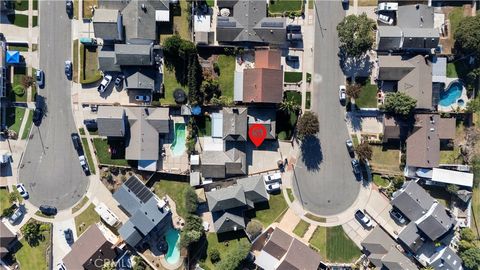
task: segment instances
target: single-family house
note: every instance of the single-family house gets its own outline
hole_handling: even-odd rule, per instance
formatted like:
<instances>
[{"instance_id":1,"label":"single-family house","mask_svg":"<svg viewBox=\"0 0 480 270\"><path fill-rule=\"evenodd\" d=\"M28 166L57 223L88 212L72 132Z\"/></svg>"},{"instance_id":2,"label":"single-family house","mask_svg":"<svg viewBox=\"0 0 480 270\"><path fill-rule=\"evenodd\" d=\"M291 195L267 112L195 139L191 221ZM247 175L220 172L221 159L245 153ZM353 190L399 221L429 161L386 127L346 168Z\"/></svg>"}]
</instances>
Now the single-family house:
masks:
<instances>
[{"instance_id":1,"label":"single-family house","mask_svg":"<svg viewBox=\"0 0 480 270\"><path fill-rule=\"evenodd\" d=\"M267 2L261 1L235 0L220 0L216 2L219 9L219 14L216 21L216 38L218 43L223 44L240 44L267 45L282 46L286 41L286 22L285 18L279 18L267 17Z\"/></svg>"},{"instance_id":2,"label":"single-family house","mask_svg":"<svg viewBox=\"0 0 480 270\"><path fill-rule=\"evenodd\" d=\"M104 9L100 8L95 10L95 14L92 20L95 37L103 39L104 44L111 44L124 41L124 36L123 17L119 10L109 9Z\"/></svg>"},{"instance_id":3,"label":"single-family house","mask_svg":"<svg viewBox=\"0 0 480 270\"><path fill-rule=\"evenodd\" d=\"M403 250L399 250L394 240L379 226L376 226L372 231L362 242L361 244L364 250L364 252L368 257L370 261L373 265L379 269L385 269L394 270L398 269L411 270L415 270L419 268L412 262L410 258L406 256Z\"/></svg>"},{"instance_id":4,"label":"single-family house","mask_svg":"<svg viewBox=\"0 0 480 270\"><path fill-rule=\"evenodd\" d=\"M11 252L18 240L17 235L12 232L3 222L0 222L0 259L2 259L10 252Z\"/></svg>"},{"instance_id":5,"label":"single-family house","mask_svg":"<svg viewBox=\"0 0 480 270\"><path fill-rule=\"evenodd\" d=\"M271 234L267 240L260 253L255 259L255 263L260 269L267 270L296 270L319 269L321 261L320 255L305 244L297 239L291 236L284 231L277 227Z\"/></svg>"},{"instance_id":6,"label":"single-family house","mask_svg":"<svg viewBox=\"0 0 480 270\"><path fill-rule=\"evenodd\" d=\"M67 269L77 269L96 270L103 269L103 265L106 263L110 263L115 261L119 254L119 250L115 247L113 243L109 242L96 224L93 224L74 242L69 253L62 259Z\"/></svg>"},{"instance_id":7,"label":"single-family house","mask_svg":"<svg viewBox=\"0 0 480 270\"><path fill-rule=\"evenodd\" d=\"M268 201L269 197L266 191L265 185L261 176L254 176L236 180L236 184L231 186L210 191L205 193L209 208L212 213L213 223L216 232L221 233L245 229L246 225L244 214L244 212L255 207L255 204Z\"/></svg>"},{"instance_id":8,"label":"single-family house","mask_svg":"<svg viewBox=\"0 0 480 270\"><path fill-rule=\"evenodd\" d=\"M160 199L151 191L135 176L131 176L113 195L119 204L120 208L125 211L129 218L127 222L122 225L118 231L122 239L131 246L135 247L148 240L152 235L163 236L172 225L172 221L170 209L166 206L165 201Z\"/></svg>"},{"instance_id":9,"label":"single-family house","mask_svg":"<svg viewBox=\"0 0 480 270\"><path fill-rule=\"evenodd\" d=\"M128 4L122 11L125 30L125 34L127 43L138 44L149 44L154 42L158 39L157 34L157 22L167 22L170 20L169 1L159 0L154 1L150 0L131 0Z\"/></svg>"},{"instance_id":10,"label":"single-family house","mask_svg":"<svg viewBox=\"0 0 480 270\"><path fill-rule=\"evenodd\" d=\"M396 15L396 25L386 26L379 26L377 31L376 42L377 45L376 50L380 52L405 51L431 52L429 51L438 47L440 34L438 29L434 28L434 8L423 4L416 4L414 5L405 5L399 6Z\"/></svg>"}]
</instances>

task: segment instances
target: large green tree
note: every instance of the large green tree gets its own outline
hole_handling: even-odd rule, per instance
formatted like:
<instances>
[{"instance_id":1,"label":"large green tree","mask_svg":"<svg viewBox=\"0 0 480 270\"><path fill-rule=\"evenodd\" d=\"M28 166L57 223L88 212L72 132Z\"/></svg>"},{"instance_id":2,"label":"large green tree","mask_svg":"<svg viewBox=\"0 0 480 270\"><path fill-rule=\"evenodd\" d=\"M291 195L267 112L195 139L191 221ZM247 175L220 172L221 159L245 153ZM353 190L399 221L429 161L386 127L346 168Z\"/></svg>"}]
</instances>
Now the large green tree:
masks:
<instances>
[{"instance_id":1,"label":"large green tree","mask_svg":"<svg viewBox=\"0 0 480 270\"><path fill-rule=\"evenodd\" d=\"M186 247L190 246L190 244L197 242L202 237L204 233L204 229L202 223L202 219L195 215L190 215L192 214L188 215L185 221L185 225L181 233L181 237L180 244L182 247Z\"/></svg>"},{"instance_id":2,"label":"large green tree","mask_svg":"<svg viewBox=\"0 0 480 270\"><path fill-rule=\"evenodd\" d=\"M466 250L466 251L460 253L460 256L463 261L465 266L470 269L479 269L480 267L480 248L476 247L475 248L471 248Z\"/></svg>"},{"instance_id":3,"label":"large green tree","mask_svg":"<svg viewBox=\"0 0 480 270\"><path fill-rule=\"evenodd\" d=\"M307 111L302 115L298 121L297 128L298 134L297 132L297 137L302 140L303 139L307 136L312 135L313 135L319 132L319 123L317 115L313 112Z\"/></svg>"},{"instance_id":4,"label":"large green tree","mask_svg":"<svg viewBox=\"0 0 480 270\"><path fill-rule=\"evenodd\" d=\"M374 38L373 31L375 27L375 21L367 17L367 16L364 12L360 15L350 15L345 17L337 26L338 35L340 42L340 47L343 52L349 57L356 58L363 56L366 52L372 48L374 42Z\"/></svg>"},{"instance_id":5,"label":"large green tree","mask_svg":"<svg viewBox=\"0 0 480 270\"><path fill-rule=\"evenodd\" d=\"M198 197L195 191L192 187L188 187L184 192L185 201L185 205L186 209L189 213L195 213L197 209L198 201Z\"/></svg>"},{"instance_id":6,"label":"large green tree","mask_svg":"<svg viewBox=\"0 0 480 270\"><path fill-rule=\"evenodd\" d=\"M480 14L478 14L474 17L470 16L462 18L459 24L454 33L455 43L456 48L464 55L470 54L479 57L480 55Z\"/></svg>"},{"instance_id":7,"label":"large green tree","mask_svg":"<svg viewBox=\"0 0 480 270\"><path fill-rule=\"evenodd\" d=\"M400 92L396 92L394 93L390 93L386 95L385 99L384 108L387 112L402 116L408 116L412 113L416 106L417 101L413 98L404 93Z\"/></svg>"},{"instance_id":8,"label":"large green tree","mask_svg":"<svg viewBox=\"0 0 480 270\"><path fill-rule=\"evenodd\" d=\"M362 161L371 160L373 153L373 151L369 143L365 141L364 141L355 147L355 151L360 161Z\"/></svg>"},{"instance_id":9,"label":"large green tree","mask_svg":"<svg viewBox=\"0 0 480 270\"><path fill-rule=\"evenodd\" d=\"M41 238L42 237L40 224L36 222L30 222L21 228L22 234L23 234L26 241L32 246L36 245Z\"/></svg>"},{"instance_id":10,"label":"large green tree","mask_svg":"<svg viewBox=\"0 0 480 270\"><path fill-rule=\"evenodd\" d=\"M216 265L216 269L229 270L234 270L238 268L240 264L248 255L250 251L251 245L250 243L246 242L240 242L238 248L230 250L228 253L224 254L224 255L221 261Z\"/></svg>"}]
</instances>

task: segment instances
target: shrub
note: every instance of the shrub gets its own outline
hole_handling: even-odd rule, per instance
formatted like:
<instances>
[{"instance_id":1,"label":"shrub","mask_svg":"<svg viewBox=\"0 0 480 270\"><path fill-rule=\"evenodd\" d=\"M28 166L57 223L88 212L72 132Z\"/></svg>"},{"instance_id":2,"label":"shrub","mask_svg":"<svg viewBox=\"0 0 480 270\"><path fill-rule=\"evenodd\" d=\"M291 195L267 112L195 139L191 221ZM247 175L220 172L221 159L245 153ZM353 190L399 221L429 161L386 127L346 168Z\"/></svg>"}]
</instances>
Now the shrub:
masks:
<instances>
[{"instance_id":1,"label":"shrub","mask_svg":"<svg viewBox=\"0 0 480 270\"><path fill-rule=\"evenodd\" d=\"M220 252L216 249L213 249L208 251L208 256L210 257L210 261L215 264L215 263L219 262L221 258L220 256Z\"/></svg>"},{"instance_id":2,"label":"shrub","mask_svg":"<svg viewBox=\"0 0 480 270\"><path fill-rule=\"evenodd\" d=\"M247 225L246 230L252 240L256 238L262 231L263 227L261 223L255 220L251 220Z\"/></svg>"},{"instance_id":3,"label":"shrub","mask_svg":"<svg viewBox=\"0 0 480 270\"><path fill-rule=\"evenodd\" d=\"M198 199L197 195L192 187L190 187L186 189L184 193L185 199L185 206L188 212L191 213L195 213L197 209Z\"/></svg>"},{"instance_id":4,"label":"shrub","mask_svg":"<svg viewBox=\"0 0 480 270\"><path fill-rule=\"evenodd\" d=\"M21 85L15 85L12 90L15 94L15 95L19 96L23 96L25 94L25 90L23 86Z\"/></svg>"},{"instance_id":5,"label":"shrub","mask_svg":"<svg viewBox=\"0 0 480 270\"><path fill-rule=\"evenodd\" d=\"M33 78L34 77L24 75L23 77L22 75L21 83L24 88L27 88L34 85L35 81Z\"/></svg>"},{"instance_id":6,"label":"shrub","mask_svg":"<svg viewBox=\"0 0 480 270\"><path fill-rule=\"evenodd\" d=\"M216 265L216 269L229 270L235 270L246 257L247 257L250 250L251 244L249 243L241 242L238 248L233 250L230 250L230 252L226 253L224 258Z\"/></svg>"},{"instance_id":7,"label":"shrub","mask_svg":"<svg viewBox=\"0 0 480 270\"><path fill-rule=\"evenodd\" d=\"M213 69L215 73L219 76L220 76L220 68L217 62L213 63Z\"/></svg>"},{"instance_id":8,"label":"shrub","mask_svg":"<svg viewBox=\"0 0 480 270\"><path fill-rule=\"evenodd\" d=\"M302 139L307 136L316 134L319 130L319 123L317 115L313 112L307 111L302 115L298 121L298 139Z\"/></svg>"}]
</instances>

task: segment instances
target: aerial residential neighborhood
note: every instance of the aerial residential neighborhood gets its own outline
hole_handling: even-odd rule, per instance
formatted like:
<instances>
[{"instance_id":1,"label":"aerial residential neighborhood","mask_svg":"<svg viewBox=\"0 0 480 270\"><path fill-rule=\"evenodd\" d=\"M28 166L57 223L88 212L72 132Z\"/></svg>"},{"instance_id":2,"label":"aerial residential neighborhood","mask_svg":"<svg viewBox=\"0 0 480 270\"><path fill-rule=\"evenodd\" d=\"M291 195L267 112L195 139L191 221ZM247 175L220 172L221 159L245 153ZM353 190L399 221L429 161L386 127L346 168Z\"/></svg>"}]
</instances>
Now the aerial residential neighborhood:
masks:
<instances>
[{"instance_id":1,"label":"aerial residential neighborhood","mask_svg":"<svg viewBox=\"0 0 480 270\"><path fill-rule=\"evenodd\" d=\"M0 0L0 269L109 270L223 270L418 269L459 270L480 269L480 14L479 0L442 1L358 0L201 0Z\"/></svg>"}]
</instances>

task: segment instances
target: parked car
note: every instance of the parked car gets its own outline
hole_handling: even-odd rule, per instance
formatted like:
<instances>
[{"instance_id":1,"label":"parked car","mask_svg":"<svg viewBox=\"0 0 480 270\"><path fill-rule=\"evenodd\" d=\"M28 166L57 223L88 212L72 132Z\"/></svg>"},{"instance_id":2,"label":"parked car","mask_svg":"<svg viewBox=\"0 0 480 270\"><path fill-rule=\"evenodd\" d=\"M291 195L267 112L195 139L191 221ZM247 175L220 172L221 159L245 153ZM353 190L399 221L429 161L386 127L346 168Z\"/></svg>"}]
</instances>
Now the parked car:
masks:
<instances>
[{"instance_id":1,"label":"parked car","mask_svg":"<svg viewBox=\"0 0 480 270\"><path fill-rule=\"evenodd\" d=\"M87 176L91 175L90 174L90 171L88 165L88 164L84 155L80 155L79 157L79 161L82 168L82 169Z\"/></svg>"},{"instance_id":2,"label":"parked car","mask_svg":"<svg viewBox=\"0 0 480 270\"><path fill-rule=\"evenodd\" d=\"M114 86L118 89L120 89L122 85L124 77L121 75L120 75L115 79Z\"/></svg>"},{"instance_id":3,"label":"parked car","mask_svg":"<svg viewBox=\"0 0 480 270\"><path fill-rule=\"evenodd\" d=\"M71 136L72 141L74 148L78 151L83 151L80 137L79 136L77 133L72 133Z\"/></svg>"},{"instance_id":4,"label":"parked car","mask_svg":"<svg viewBox=\"0 0 480 270\"><path fill-rule=\"evenodd\" d=\"M56 207L51 206L47 205L41 205L39 208L42 214L49 216L55 215L57 214L57 210Z\"/></svg>"},{"instance_id":5,"label":"parked car","mask_svg":"<svg viewBox=\"0 0 480 270\"><path fill-rule=\"evenodd\" d=\"M287 25L286 29L288 33L289 32L301 32L301 25Z\"/></svg>"},{"instance_id":6,"label":"parked car","mask_svg":"<svg viewBox=\"0 0 480 270\"><path fill-rule=\"evenodd\" d=\"M33 118L32 117L33 123L37 126L39 126L41 122L43 115L43 110L41 108L37 107L34 111Z\"/></svg>"},{"instance_id":7,"label":"parked car","mask_svg":"<svg viewBox=\"0 0 480 270\"><path fill-rule=\"evenodd\" d=\"M44 74L43 70L39 69L40 70L37 70L35 75L36 77L37 84L39 87L40 88L44 88L45 78L44 79Z\"/></svg>"},{"instance_id":8,"label":"parked car","mask_svg":"<svg viewBox=\"0 0 480 270\"><path fill-rule=\"evenodd\" d=\"M359 173L360 175L360 165L358 160L356 159L352 159L351 162L354 173L358 175Z\"/></svg>"},{"instance_id":9,"label":"parked car","mask_svg":"<svg viewBox=\"0 0 480 270\"><path fill-rule=\"evenodd\" d=\"M58 263L56 266L55 270L66 270L66 269L63 263Z\"/></svg>"},{"instance_id":10,"label":"parked car","mask_svg":"<svg viewBox=\"0 0 480 270\"><path fill-rule=\"evenodd\" d=\"M341 0L343 5L349 5L349 0Z\"/></svg>"},{"instance_id":11,"label":"parked car","mask_svg":"<svg viewBox=\"0 0 480 270\"><path fill-rule=\"evenodd\" d=\"M346 86L344 85L340 85L339 88L339 99L341 104L344 104L346 100Z\"/></svg>"},{"instance_id":12,"label":"parked car","mask_svg":"<svg viewBox=\"0 0 480 270\"><path fill-rule=\"evenodd\" d=\"M101 93L105 92L105 91L111 82L112 80L112 76L110 75L105 75L99 86L98 85L97 90Z\"/></svg>"},{"instance_id":13,"label":"parked car","mask_svg":"<svg viewBox=\"0 0 480 270\"><path fill-rule=\"evenodd\" d=\"M275 174L264 175L264 180L266 184L273 182L281 182L282 178L281 177L281 173L273 173Z\"/></svg>"},{"instance_id":14,"label":"parked car","mask_svg":"<svg viewBox=\"0 0 480 270\"><path fill-rule=\"evenodd\" d=\"M23 183L18 183L17 185L16 183L16 188L19 193L20 194L22 198L26 199L29 197L29 193L26 190L25 185L24 187Z\"/></svg>"},{"instance_id":15,"label":"parked car","mask_svg":"<svg viewBox=\"0 0 480 270\"><path fill-rule=\"evenodd\" d=\"M368 228L372 228L373 227L373 223L369 217L364 213L360 210L357 210L355 213L355 217L359 220L361 224Z\"/></svg>"},{"instance_id":16,"label":"parked car","mask_svg":"<svg viewBox=\"0 0 480 270\"><path fill-rule=\"evenodd\" d=\"M72 230L68 228L69 229L64 230L64 236L67 243L69 244L73 243L73 234Z\"/></svg>"},{"instance_id":17,"label":"parked car","mask_svg":"<svg viewBox=\"0 0 480 270\"><path fill-rule=\"evenodd\" d=\"M136 101L143 102L149 102L150 100L150 96L146 95L136 95L135 98Z\"/></svg>"},{"instance_id":18,"label":"parked car","mask_svg":"<svg viewBox=\"0 0 480 270\"><path fill-rule=\"evenodd\" d=\"M291 55L287 55L286 57L286 61L289 62L299 62L299 56Z\"/></svg>"},{"instance_id":19,"label":"parked car","mask_svg":"<svg viewBox=\"0 0 480 270\"><path fill-rule=\"evenodd\" d=\"M280 191L281 186L280 182L272 182L274 183L266 184L266 189L268 193L273 193L279 191Z\"/></svg>"},{"instance_id":20,"label":"parked car","mask_svg":"<svg viewBox=\"0 0 480 270\"><path fill-rule=\"evenodd\" d=\"M14 212L9 218L9 223L13 225L23 214L22 210L19 208L17 208Z\"/></svg>"},{"instance_id":21,"label":"parked car","mask_svg":"<svg viewBox=\"0 0 480 270\"><path fill-rule=\"evenodd\" d=\"M72 62L68 60L66 61L65 62L65 73L68 79L70 79L72 76Z\"/></svg>"},{"instance_id":22,"label":"parked car","mask_svg":"<svg viewBox=\"0 0 480 270\"><path fill-rule=\"evenodd\" d=\"M378 21L379 21L386 24L391 25L392 25L394 20L393 19L393 18L383 14L378 14Z\"/></svg>"},{"instance_id":23,"label":"parked car","mask_svg":"<svg viewBox=\"0 0 480 270\"><path fill-rule=\"evenodd\" d=\"M394 220L400 224L404 224L406 223L406 219L404 217L401 213L394 209L393 208L390 212L391 215Z\"/></svg>"},{"instance_id":24,"label":"parked car","mask_svg":"<svg viewBox=\"0 0 480 270\"><path fill-rule=\"evenodd\" d=\"M95 119L85 119L84 122L84 124L87 129L87 130L91 131L95 131L99 128L98 127L97 123Z\"/></svg>"},{"instance_id":25,"label":"parked car","mask_svg":"<svg viewBox=\"0 0 480 270\"><path fill-rule=\"evenodd\" d=\"M348 139L347 139L345 143L346 143L346 145L347 149L350 154L354 153L354 146L352 140Z\"/></svg>"},{"instance_id":26,"label":"parked car","mask_svg":"<svg viewBox=\"0 0 480 270\"><path fill-rule=\"evenodd\" d=\"M301 40L303 39L303 35L300 33L288 33L287 36L287 40L292 41L296 41Z\"/></svg>"},{"instance_id":27,"label":"parked car","mask_svg":"<svg viewBox=\"0 0 480 270\"><path fill-rule=\"evenodd\" d=\"M66 0L66 11L69 16L71 16L73 14L73 10L74 6L73 5L73 1L71 0Z\"/></svg>"}]
</instances>

